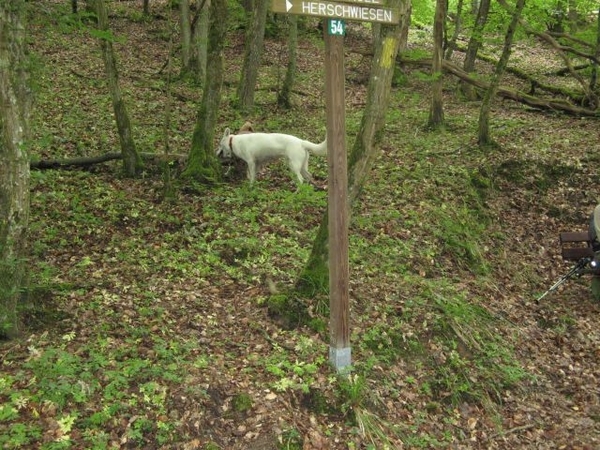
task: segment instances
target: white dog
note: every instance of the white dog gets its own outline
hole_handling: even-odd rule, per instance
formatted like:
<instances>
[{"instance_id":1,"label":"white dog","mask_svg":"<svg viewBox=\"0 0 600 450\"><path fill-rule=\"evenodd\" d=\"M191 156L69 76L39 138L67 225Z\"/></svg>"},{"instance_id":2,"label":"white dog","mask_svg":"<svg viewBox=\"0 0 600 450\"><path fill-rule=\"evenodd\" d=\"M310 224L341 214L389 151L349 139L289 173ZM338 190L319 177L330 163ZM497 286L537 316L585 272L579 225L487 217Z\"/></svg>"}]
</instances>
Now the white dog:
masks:
<instances>
[{"instance_id":1,"label":"white dog","mask_svg":"<svg viewBox=\"0 0 600 450\"><path fill-rule=\"evenodd\" d=\"M233 135L227 127L216 152L219 157L230 158L232 154L247 162L247 175L251 183L255 181L257 173L264 162L286 156L290 168L301 184L305 181L312 182L313 178L308 170L309 152L319 156L327 156L327 144L326 140L318 145L291 135L276 133L253 133Z\"/></svg>"}]
</instances>

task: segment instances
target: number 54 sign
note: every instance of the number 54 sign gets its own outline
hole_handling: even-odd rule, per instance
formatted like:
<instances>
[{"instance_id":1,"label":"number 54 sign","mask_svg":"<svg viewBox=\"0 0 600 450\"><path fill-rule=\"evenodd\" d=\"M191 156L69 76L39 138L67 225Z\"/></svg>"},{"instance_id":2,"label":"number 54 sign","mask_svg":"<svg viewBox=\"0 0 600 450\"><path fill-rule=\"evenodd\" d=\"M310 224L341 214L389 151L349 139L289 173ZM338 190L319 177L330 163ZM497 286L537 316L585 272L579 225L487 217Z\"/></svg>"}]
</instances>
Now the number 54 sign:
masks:
<instances>
[{"instance_id":1,"label":"number 54 sign","mask_svg":"<svg viewBox=\"0 0 600 450\"><path fill-rule=\"evenodd\" d=\"M345 35L345 24L343 20L329 19L328 22L328 34L331 35L336 35L341 36Z\"/></svg>"}]
</instances>

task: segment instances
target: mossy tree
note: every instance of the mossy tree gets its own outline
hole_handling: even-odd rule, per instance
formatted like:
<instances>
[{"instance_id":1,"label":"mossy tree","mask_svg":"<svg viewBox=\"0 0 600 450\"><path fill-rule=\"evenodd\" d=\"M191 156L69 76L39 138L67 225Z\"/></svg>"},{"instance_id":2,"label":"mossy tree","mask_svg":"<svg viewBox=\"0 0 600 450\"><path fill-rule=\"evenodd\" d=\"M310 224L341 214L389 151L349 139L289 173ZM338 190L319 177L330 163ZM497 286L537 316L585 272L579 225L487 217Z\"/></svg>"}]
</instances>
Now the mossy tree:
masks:
<instances>
[{"instance_id":1,"label":"mossy tree","mask_svg":"<svg viewBox=\"0 0 600 450\"><path fill-rule=\"evenodd\" d=\"M261 57L263 52L263 46L267 15L268 10L271 3L270 0L255 0L253 3L252 15L248 23L248 30L246 35L244 61L241 70L240 78L237 90L237 97L238 105L242 111L250 111L254 106L254 95L256 88Z\"/></svg>"},{"instance_id":2,"label":"mossy tree","mask_svg":"<svg viewBox=\"0 0 600 450\"><path fill-rule=\"evenodd\" d=\"M295 80L295 76L297 68L297 56L298 34L298 15L288 15L287 17L289 26L288 39L288 60L285 78L280 91L278 92L277 101L279 105L288 109L292 107L291 95Z\"/></svg>"},{"instance_id":3,"label":"mossy tree","mask_svg":"<svg viewBox=\"0 0 600 450\"><path fill-rule=\"evenodd\" d=\"M182 62L181 67L181 77L187 77L194 82L201 85L203 84L206 72L208 20L208 13L210 6L210 0L181 0L180 5L181 55ZM196 10L192 18L191 10L194 5Z\"/></svg>"},{"instance_id":4,"label":"mossy tree","mask_svg":"<svg viewBox=\"0 0 600 450\"><path fill-rule=\"evenodd\" d=\"M142 169L142 160L136 148L135 142L133 138L133 130L125 102L123 98L119 84L116 56L112 44L114 37L109 28L108 15L104 0L95 0L88 2L94 6L98 21L98 31L97 35L99 39L113 107L121 147L123 167L123 171L126 176L133 177L139 174Z\"/></svg>"},{"instance_id":5,"label":"mossy tree","mask_svg":"<svg viewBox=\"0 0 600 450\"><path fill-rule=\"evenodd\" d=\"M481 0L478 7L475 21L468 44L466 54L464 59L463 68L465 72L470 73L474 72L477 55L482 44L483 40L483 34L490 8L490 0ZM477 92L471 83L461 82L461 89L463 93L468 100L475 100L477 96Z\"/></svg>"},{"instance_id":6,"label":"mossy tree","mask_svg":"<svg viewBox=\"0 0 600 450\"><path fill-rule=\"evenodd\" d=\"M480 111L478 125L478 143L480 147L486 147L493 143L489 129L489 122L491 110L491 103L496 94L502 76L506 70L510 56L515 33L525 4L525 0L517 0L511 16L511 20L505 35L504 44L502 54L496 66L488 89L486 90Z\"/></svg>"},{"instance_id":7,"label":"mossy tree","mask_svg":"<svg viewBox=\"0 0 600 450\"><path fill-rule=\"evenodd\" d=\"M446 13L446 0L437 0L436 4L434 24L433 29L434 41L432 63L432 86L431 91L432 95L429 114L428 125L433 129L442 129L444 125L443 94L443 72L442 63L443 61L444 29Z\"/></svg>"},{"instance_id":8,"label":"mossy tree","mask_svg":"<svg viewBox=\"0 0 600 450\"><path fill-rule=\"evenodd\" d=\"M27 266L24 259L29 216L29 158L25 148L29 120L30 104L30 97L28 85L29 76L25 53L24 0L0 0L0 336L14 336L18 331L17 306L26 277Z\"/></svg>"},{"instance_id":9,"label":"mossy tree","mask_svg":"<svg viewBox=\"0 0 600 450\"><path fill-rule=\"evenodd\" d=\"M194 130L189 158L182 176L204 183L211 183L221 180L221 166L215 154L213 146L214 131L216 126L221 100L221 92L223 80L223 51L226 39L227 23L227 5L226 0L212 0L209 9L209 23L206 80Z\"/></svg>"},{"instance_id":10,"label":"mossy tree","mask_svg":"<svg viewBox=\"0 0 600 450\"><path fill-rule=\"evenodd\" d=\"M209 21L209 12L211 0L197 0L197 11L192 24L192 44L190 58L190 69L194 74L196 82L202 85L204 84L207 67L207 48Z\"/></svg>"}]
</instances>

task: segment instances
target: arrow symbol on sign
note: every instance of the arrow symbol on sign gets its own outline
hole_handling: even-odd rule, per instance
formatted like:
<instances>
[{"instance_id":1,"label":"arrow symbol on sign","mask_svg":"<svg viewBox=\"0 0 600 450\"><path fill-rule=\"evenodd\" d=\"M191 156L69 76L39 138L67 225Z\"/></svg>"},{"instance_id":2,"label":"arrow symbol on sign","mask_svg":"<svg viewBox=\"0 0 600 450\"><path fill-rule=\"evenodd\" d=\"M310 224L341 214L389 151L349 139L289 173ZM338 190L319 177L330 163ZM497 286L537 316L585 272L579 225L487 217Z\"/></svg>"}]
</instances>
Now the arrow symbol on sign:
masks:
<instances>
[{"instance_id":1,"label":"arrow symbol on sign","mask_svg":"<svg viewBox=\"0 0 600 450\"><path fill-rule=\"evenodd\" d=\"M292 7L293 7L292 3L288 0L286 0L286 12L289 12Z\"/></svg>"}]
</instances>

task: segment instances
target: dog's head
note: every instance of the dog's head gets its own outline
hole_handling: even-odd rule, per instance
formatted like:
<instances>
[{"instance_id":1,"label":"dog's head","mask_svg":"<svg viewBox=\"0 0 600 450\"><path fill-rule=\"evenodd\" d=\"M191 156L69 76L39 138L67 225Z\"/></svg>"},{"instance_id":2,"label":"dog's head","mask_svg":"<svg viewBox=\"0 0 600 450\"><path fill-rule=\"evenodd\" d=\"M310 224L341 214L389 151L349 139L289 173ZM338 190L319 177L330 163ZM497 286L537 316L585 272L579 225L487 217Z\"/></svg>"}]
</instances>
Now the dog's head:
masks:
<instances>
[{"instance_id":1,"label":"dog's head","mask_svg":"<svg viewBox=\"0 0 600 450\"><path fill-rule=\"evenodd\" d=\"M232 156L231 137L232 139L231 131L227 127L216 151L217 156L223 159L230 159ZM254 132L251 122L245 122L243 126L240 129L237 134L246 134Z\"/></svg>"},{"instance_id":2,"label":"dog's head","mask_svg":"<svg viewBox=\"0 0 600 450\"><path fill-rule=\"evenodd\" d=\"M230 143L231 133L230 129L226 128L223 136L220 141L218 148L216 151L216 155L221 158L225 159L229 159L232 155L232 151Z\"/></svg>"}]
</instances>

